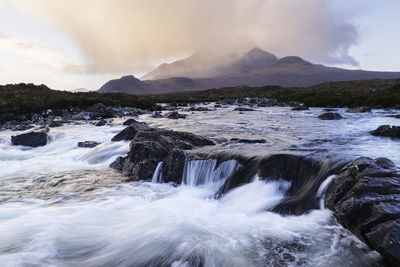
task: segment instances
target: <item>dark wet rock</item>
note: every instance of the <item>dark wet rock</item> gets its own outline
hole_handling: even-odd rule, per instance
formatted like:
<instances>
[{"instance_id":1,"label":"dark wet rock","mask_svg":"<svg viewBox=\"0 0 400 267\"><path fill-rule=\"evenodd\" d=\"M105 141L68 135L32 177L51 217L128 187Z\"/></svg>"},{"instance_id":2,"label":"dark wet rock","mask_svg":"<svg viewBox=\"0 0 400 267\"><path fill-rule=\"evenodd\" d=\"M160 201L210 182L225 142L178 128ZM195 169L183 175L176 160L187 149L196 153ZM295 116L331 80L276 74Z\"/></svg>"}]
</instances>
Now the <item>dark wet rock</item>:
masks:
<instances>
[{"instance_id":1,"label":"dark wet rock","mask_svg":"<svg viewBox=\"0 0 400 267\"><path fill-rule=\"evenodd\" d=\"M187 115L185 114L180 114L176 111L174 111L166 113L164 117L168 119L183 119L187 117Z\"/></svg>"},{"instance_id":2,"label":"dark wet rock","mask_svg":"<svg viewBox=\"0 0 400 267\"><path fill-rule=\"evenodd\" d=\"M216 104L215 103L214 108L222 108L222 105L220 104Z\"/></svg>"},{"instance_id":3,"label":"dark wet rock","mask_svg":"<svg viewBox=\"0 0 400 267\"><path fill-rule=\"evenodd\" d=\"M227 99L219 100L215 103L217 104L228 105L233 105L238 104L238 101L236 99L232 99L228 98Z\"/></svg>"},{"instance_id":4,"label":"dark wet rock","mask_svg":"<svg viewBox=\"0 0 400 267\"><path fill-rule=\"evenodd\" d=\"M187 110L191 111L213 111L207 107L192 107Z\"/></svg>"},{"instance_id":5,"label":"dark wet rock","mask_svg":"<svg viewBox=\"0 0 400 267\"><path fill-rule=\"evenodd\" d=\"M241 143L266 143L266 140L264 139L246 139L236 138L232 138L229 140L234 142Z\"/></svg>"},{"instance_id":6,"label":"dark wet rock","mask_svg":"<svg viewBox=\"0 0 400 267\"><path fill-rule=\"evenodd\" d=\"M162 114L160 113L162 112L154 111L153 111L151 115L152 118L163 118Z\"/></svg>"},{"instance_id":7,"label":"dark wet rock","mask_svg":"<svg viewBox=\"0 0 400 267\"><path fill-rule=\"evenodd\" d=\"M400 119L400 114L395 114L397 115L387 115L387 117L397 118Z\"/></svg>"},{"instance_id":8,"label":"dark wet rock","mask_svg":"<svg viewBox=\"0 0 400 267\"><path fill-rule=\"evenodd\" d=\"M91 141L85 141L83 142L79 142L77 143L78 147L85 148L93 148L101 144L99 142Z\"/></svg>"},{"instance_id":9,"label":"dark wet rock","mask_svg":"<svg viewBox=\"0 0 400 267\"><path fill-rule=\"evenodd\" d=\"M74 120L93 120L97 119L97 115L93 113L84 111L76 114L71 114L73 115L66 117Z\"/></svg>"},{"instance_id":10,"label":"dark wet rock","mask_svg":"<svg viewBox=\"0 0 400 267\"><path fill-rule=\"evenodd\" d=\"M371 135L378 136L389 137L396 138L400 138L400 126L381 125L376 129L374 131L370 132Z\"/></svg>"},{"instance_id":11,"label":"dark wet rock","mask_svg":"<svg viewBox=\"0 0 400 267\"><path fill-rule=\"evenodd\" d=\"M400 226L399 222L400 216L400 172L390 160L385 158L381 158L373 159L365 157L361 157L344 167L328 187L326 192L325 201L326 206L333 211L339 223L369 245L373 249L379 252L385 259L398 266L400 263Z\"/></svg>"},{"instance_id":12,"label":"dark wet rock","mask_svg":"<svg viewBox=\"0 0 400 267\"><path fill-rule=\"evenodd\" d=\"M126 126L136 123L138 123L138 121L135 121L137 120L131 118L131 119L126 120L126 121L122 124Z\"/></svg>"},{"instance_id":13,"label":"dark wet rock","mask_svg":"<svg viewBox=\"0 0 400 267\"><path fill-rule=\"evenodd\" d=\"M55 120L51 120L48 125L50 127L59 127L63 126L63 121Z\"/></svg>"},{"instance_id":14,"label":"dark wet rock","mask_svg":"<svg viewBox=\"0 0 400 267\"><path fill-rule=\"evenodd\" d=\"M96 126L98 126L98 127L107 125L107 121L103 119L99 120L95 125Z\"/></svg>"},{"instance_id":15,"label":"dark wet rock","mask_svg":"<svg viewBox=\"0 0 400 267\"><path fill-rule=\"evenodd\" d=\"M233 110L235 111L242 111L240 112L247 111L256 111L254 109L241 107L238 107Z\"/></svg>"},{"instance_id":16,"label":"dark wet rock","mask_svg":"<svg viewBox=\"0 0 400 267\"><path fill-rule=\"evenodd\" d=\"M318 119L323 120L339 120L343 118L339 113L333 112L326 112L328 113L324 113L318 116Z\"/></svg>"},{"instance_id":17,"label":"dark wet rock","mask_svg":"<svg viewBox=\"0 0 400 267\"><path fill-rule=\"evenodd\" d=\"M47 143L47 136L46 132L42 131L38 132L31 132L18 135L14 136L11 136L11 140L13 145L18 145L34 147L45 146Z\"/></svg>"},{"instance_id":18,"label":"dark wet rock","mask_svg":"<svg viewBox=\"0 0 400 267\"><path fill-rule=\"evenodd\" d=\"M38 114L34 113L32 114L31 115L31 121L36 124L44 124L44 120L43 116L42 116Z\"/></svg>"},{"instance_id":19,"label":"dark wet rock","mask_svg":"<svg viewBox=\"0 0 400 267\"><path fill-rule=\"evenodd\" d=\"M353 113L360 113L371 112L371 108L364 106L362 107L355 107L347 110L346 112Z\"/></svg>"},{"instance_id":20,"label":"dark wet rock","mask_svg":"<svg viewBox=\"0 0 400 267\"><path fill-rule=\"evenodd\" d=\"M321 111L326 112L334 112L338 110L334 108L333 108L325 108Z\"/></svg>"},{"instance_id":21,"label":"dark wet rock","mask_svg":"<svg viewBox=\"0 0 400 267\"><path fill-rule=\"evenodd\" d=\"M104 104L100 103L98 103L87 108L87 111L92 113L92 116L95 117L104 118L102 119L108 118L112 118L116 117L111 107L105 106Z\"/></svg>"},{"instance_id":22,"label":"dark wet rock","mask_svg":"<svg viewBox=\"0 0 400 267\"><path fill-rule=\"evenodd\" d=\"M189 150L198 146L215 145L210 139L185 132L179 132L154 128L149 128L148 125L145 129L136 129L135 133L131 132L132 136L130 146L130 150L127 156L119 158L114 162L110 166L123 172L132 177L132 180L146 180L151 178L159 162L163 162L162 169L162 176L165 182L172 182L179 183L181 179L186 156L184 150Z\"/></svg>"},{"instance_id":23,"label":"dark wet rock","mask_svg":"<svg viewBox=\"0 0 400 267\"><path fill-rule=\"evenodd\" d=\"M298 111L307 110L309 110L309 107L303 104L300 104L295 106L290 110Z\"/></svg>"},{"instance_id":24,"label":"dark wet rock","mask_svg":"<svg viewBox=\"0 0 400 267\"><path fill-rule=\"evenodd\" d=\"M145 131L150 129L150 128L147 124L143 123L132 123L126 128L112 138L112 141L121 141L123 140L128 141L133 139L139 131Z\"/></svg>"}]
</instances>

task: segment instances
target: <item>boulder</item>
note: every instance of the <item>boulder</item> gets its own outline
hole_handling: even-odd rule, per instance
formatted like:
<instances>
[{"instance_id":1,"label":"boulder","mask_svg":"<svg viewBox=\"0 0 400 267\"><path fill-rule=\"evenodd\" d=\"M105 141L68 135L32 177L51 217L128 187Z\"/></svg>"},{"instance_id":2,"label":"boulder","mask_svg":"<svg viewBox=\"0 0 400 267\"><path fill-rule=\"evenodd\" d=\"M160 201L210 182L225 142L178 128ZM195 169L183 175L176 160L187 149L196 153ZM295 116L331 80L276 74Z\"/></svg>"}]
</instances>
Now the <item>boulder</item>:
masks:
<instances>
[{"instance_id":1,"label":"boulder","mask_svg":"<svg viewBox=\"0 0 400 267\"><path fill-rule=\"evenodd\" d=\"M85 148L93 148L101 144L99 142L91 141L85 141L83 142L79 142L77 143L78 147Z\"/></svg>"},{"instance_id":2,"label":"boulder","mask_svg":"<svg viewBox=\"0 0 400 267\"><path fill-rule=\"evenodd\" d=\"M400 119L400 114L397 114L393 115L387 115L387 117L397 118Z\"/></svg>"},{"instance_id":3,"label":"boulder","mask_svg":"<svg viewBox=\"0 0 400 267\"><path fill-rule=\"evenodd\" d=\"M63 122L62 121L52 120L51 120L48 125L50 127L59 127L63 126Z\"/></svg>"},{"instance_id":4,"label":"boulder","mask_svg":"<svg viewBox=\"0 0 400 267\"><path fill-rule=\"evenodd\" d=\"M325 113L324 113L318 116L318 119L323 120L339 120L343 118L339 113L333 112L327 112Z\"/></svg>"},{"instance_id":5,"label":"boulder","mask_svg":"<svg viewBox=\"0 0 400 267\"><path fill-rule=\"evenodd\" d=\"M389 137L396 138L400 138L400 126L381 125L376 129L374 131L370 132L371 135L378 136Z\"/></svg>"},{"instance_id":6,"label":"boulder","mask_svg":"<svg viewBox=\"0 0 400 267\"><path fill-rule=\"evenodd\" d=\"M176 111L173 111L166 113L164 117L170 119L178 119L182 118L183 119L187 117L187 115L185 114L180 114Z\"/></svg>"},{"instance_id":7,"label":"boulder","mask_svg":"<svg viewBox=\"0 0 400 267\"><path fill-rule=\"evenodd\" d=\"M242 111L240 112L247 111L256 111L254 109L241 107L238 107L233 110L235 111Z\"/></svg>"},{"instance_id":8,"label":"boulder","mask_svg":"<svg viewBox=\"0 0 400 267\"><path fill-rule=\"evenodd\" d=\"M338 110L334 108L333 108L325 108L321 111L326 112L334 112Z\"/></svg>"},{"instance_id":9,"label":"boulder","mask_svg":"<svg viewBox=\"0 0 400 267\"><path fill-rule=\"evenodd\" d=\"M191 111L212 111L212 110L206 107L192 107L187 110Z\"/></svg>"},{"instance_id":10,"label":"boulder","mask_svg":"<svg viewBox=\"0 0 400 267\"><path fill-rule=\"evenodd\" d=\"M127 126L135 123L138 123L138 121L135 121L137 120L131 118L131 119L126 120L126 121L122 124Z\"/></svg>"},{"instance_id":11,"label":"boulder","mask_svg":"<svg viewBox=\"0 0 400 267\"><path fill-rule=\"evenodd\" d=\"M153 111L151 115L152 118L162 118L163 117L161 113L162 112L154 111Z\"/></svg>"},{"instance_id":12,"label":"boulder","mask_svg":"<svg viewBox=\"0 0 400 267\"><path fill-rule=\"evenodd\" d=\"M99 120L95 125L96 126L98 126L98 127L107 125L107 121L103 119Z\"/></svg>"},{"instance_id":13,"label":"boulder","mask_svg":"<svg viewBox=\"0 0 400 267\"><path fill-rule=\"evenodd\" d=\"M248 139L234 138L229 139L234 142L243 143L266 143L266 140L264 139Z\"/></svg>"},{"instance_id":14,"label":"boulder","mask_svg":"<svg viewBox=\"0 0 400 267\"><path fill-rule=\"evenodd\" d=\"M116 117L111 107L108 107L101 103L97 103L97 104L91 106L87 108L87 111L91 113L92 113L92 117L101 118L112 118Z\"/></svg>"},{"instance_id":15,"label":"boulder","mask_svg":"<svg viewBox=\"0 0 400 267\"><path fill-rule=\"evenodd\" d=\"M132 180L144 180L151 179L154 172L159 162L163 162L162 167L162 176L165 182L169 182L180 183L182 176L186 155L185 157L185 151L197 146L215 145L210 139L184 132L179 132L154 128L149 128L146 124L147 128L141 129L137 128L133 129L129 129L131 136L133 136L130 146L130 150L127 156L118 158L110 166L121 171L130 176ZM131 125L119 134L132 127Z\"/></svg>"},{"instance_id":16,"label":"boulder","mask_svg":"<svg viewBox=\"0 0 400 267\"><path fill-rule=\"evenodd\" d=\"M128 141L133 139L139 131L145 131L150 129L150 128L147 124L143 123L139 123L137 122L131 124L126 128L112 138L112 141L121 141L123 140Z\"/></svg>"},{"instance_id":17,"label":"boulder","mask_svg":"<svg viewBox=\"0 0 400 267\"><path fill-rule=\"evenodd\" d=\"M332 210L339 223L349 230L371 247L377 251L387 260L397 266L400 264L400 172L391 161L385 158L379 158L373 159L365 157L361 157L344 167L328 187L326 192L325 201L326 207Z\"/></svg>"},{"instance_id":18,"label":"boulder","mask_svg":"<svg viewBox=\"0 0 400 267\"><path fill-rule=\"evenodd\" d=\"M20 145L25 146L36 147L43 146L47 144L47 134L43 131L39 131L41 132L31 132L18 135L14 136L11 136L11 141L13 145Z\"/></svg>"},{"instance_id":19,"label":"boulder","mask_svg":"<svg viewBox=\"0 0 400 267\"><path fill-rule=\"evenodd\" d=\"M355 107L347 110L346 112L353 113L360 113L371 112L371 108L364 106L362 107Z\"/></svg>"}]
</instances>

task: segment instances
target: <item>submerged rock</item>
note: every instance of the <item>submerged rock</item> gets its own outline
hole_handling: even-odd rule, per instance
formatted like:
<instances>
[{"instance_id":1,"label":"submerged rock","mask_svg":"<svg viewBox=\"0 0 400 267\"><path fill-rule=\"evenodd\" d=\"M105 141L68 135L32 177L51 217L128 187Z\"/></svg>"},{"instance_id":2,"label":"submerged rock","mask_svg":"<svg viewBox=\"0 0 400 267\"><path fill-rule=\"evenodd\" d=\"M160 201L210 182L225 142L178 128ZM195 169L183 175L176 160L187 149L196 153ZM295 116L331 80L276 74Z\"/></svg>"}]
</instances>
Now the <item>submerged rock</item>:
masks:
<instances>
[{"instance_id":1,"label":"submerged rock","mask_svg":"<svg viewBox=\"0 0 400 267\"><path fill-rule=\"evenodd\" d=\"M229 139L234 142L241 143L266 143L266 140L264 139L248 139L234 138Z\"/></svg>"},{"instance_id":2,"label":"submerged rock","mask_svg":"<svg viewBox=\"0 0 400 267\"><path fill-rule=\"evenodd\" d=\"M14 136L11 136L11 141L13 145L18 145L34 147L45 146L47 143L47 134L43 131L39 131L41 132L31 132L18 135Z\"/></svg>"},{"instance_id":3,"label":"submerged rock","mask_svg":"<svg viewBox=\"0 0 400 267\"><path fill-rule=\"evenodd\" d=\"M180 114L176 111L174 111L166 113L164 117L168 119L181 119L181 118L183 119L187 117L187 115L185 114Z\"/></svg>"},{"instance_id":4,"label":"submerged rock","mask_svg":"<svg viewBox=\"0 0 400 267\"><path fill-rule=\"evenodd\" d=\"M338 221L342 225L381 254L384 258L399 266L400 260L400 174L394 163L385 158L370 159L372 158L361 157L344 167L328 187L326 192L325 203L328 208L334 211L334 214Z\"/></svg>"},{"instance_id":5,"label":"submerged rock","mask_svg":"<svg viewBox=\"0 0 400 267\"><path fill-rule=\"evenodd\" d=\"M360 113L371 112L371 108L364 106L362 107L355 107L347 110L346 112L353 113Z\"/></svg>"},{"instance_id":6,"label":"submerged rock","mask_svg":"<svg viewBox=\"0 0 400 267\"><path fill-rule=\"evenodd\" d=\"M85 148L92 148L97 146L101 144L99 142L91 141L85 141L83 142L79 142L77 143L78 147Z\"/></svg>"},{"instance_id":7,"label":"submerged rock","mask_svg":"<svg viewBox=\"0 0 400 267\"><path fill-rule=\"evenodd\" d=\"M400 126L381 125L376 129L374 131L370 132L371 135L378 136L389 137L396 138L400 138Z\"/></svg>"},{"instance_id":8,"label":"submerged rock","mask_svg":"<svg viewBox=\"0 0 400 267\"><path fill-rule=\"evenodd\" d=\"M333 112L326 112L328 113L324 113L318 116L318 119L323 120L339 120L343 118L339 113Z\"/></svg>"},{"instance_id":9,"label":"submerged rock","mask_svg":"<svg viewBox=\"0 0 400 267\"><path fill-rule=\"evenodd\" d=\"M238 107L233 110L235 111L243 111L241 112L246 111L256 111L254 109L241 107Z\"/></svg>"}]
</instances>

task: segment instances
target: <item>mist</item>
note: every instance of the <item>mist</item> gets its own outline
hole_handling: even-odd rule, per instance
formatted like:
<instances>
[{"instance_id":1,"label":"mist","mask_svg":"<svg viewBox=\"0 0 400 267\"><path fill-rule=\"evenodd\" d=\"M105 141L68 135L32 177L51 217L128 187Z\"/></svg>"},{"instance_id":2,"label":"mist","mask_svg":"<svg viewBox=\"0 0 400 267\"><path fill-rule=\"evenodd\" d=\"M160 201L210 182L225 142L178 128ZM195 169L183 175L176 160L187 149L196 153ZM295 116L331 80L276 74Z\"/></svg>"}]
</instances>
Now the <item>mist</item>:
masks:
<instances>
[{"instance_id":1,"label":"mist","mask_svg":"<svg viewBox=\"0 0 400 267\"><path fill-rule=\"evenodd\" d=\"M14 3L35 14L65 31L78 45L85 59L87 72L96 73L133 73L146 71L157 62L185 57L198 51L211 51L215 53L241 53L256 46L280 56L297 55L317 63L358 65L356 61L348 54L349 48L357 42L358 35L357 27L348 21L345 15L332 8L330 0L304 0L300 1L288 0L172 0L167 1L149 0L87 0L83 1L75 0L64 1L58 0L15 0Z\"/></svg>"}]
</instances>

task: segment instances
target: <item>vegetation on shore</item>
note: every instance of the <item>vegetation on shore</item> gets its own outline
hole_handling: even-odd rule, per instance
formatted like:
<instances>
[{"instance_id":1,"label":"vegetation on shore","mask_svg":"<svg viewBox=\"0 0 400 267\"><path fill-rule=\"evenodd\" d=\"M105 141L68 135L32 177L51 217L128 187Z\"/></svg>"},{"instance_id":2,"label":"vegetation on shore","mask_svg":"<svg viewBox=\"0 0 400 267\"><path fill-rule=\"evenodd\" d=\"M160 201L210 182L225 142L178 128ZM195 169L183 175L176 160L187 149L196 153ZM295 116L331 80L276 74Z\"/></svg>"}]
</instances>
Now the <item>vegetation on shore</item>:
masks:
<instances>
[{"instance_id":1,"label":"vegetation on shore","mask_svg":"<svg viewBox=\"0 0 400 267\"><path fill-rule=\"evenodd\" d=\"M280 102L298 101L312 107L344 107L367 106L375 108L399 107L400 103L400 79L375 79L371 80L338 82L328 82L305 88L286 88L275 86L253 87L241 86L190 92L185 92L157 95L138 96L120 93L110 93L84 92L76 93L52 90L45 85L23 84L13 84L0 86L0 114L12 114L17 115L43 111L49 109L59 109L71 107L84 108L97 103L101 103L111 106L121 106L134 107L153 110L157 103L186 102L201 102L216 101L229 98L256 97L262 97L275 98Z\"/></svg>"},{"instance_id":2,"label":"vegetation on shore","mask_svg":"<svg viewBox=\"0 0 400 267\"><path fill-rule=\"evenodd\" d=\"M45 85L23 84L12 84L0 86L0 113L8 113L23 114L35 112L38 113L48 109L61 109L71 107L75 107L84 108L97 103L102 103L109 106L123 106L136 107L144 109L150 109L154 107L154 103L149 98L149 100L132 95L117 93L80 92L75 93L63 91L52 90Z\"/></svg>"}]
</instances>

